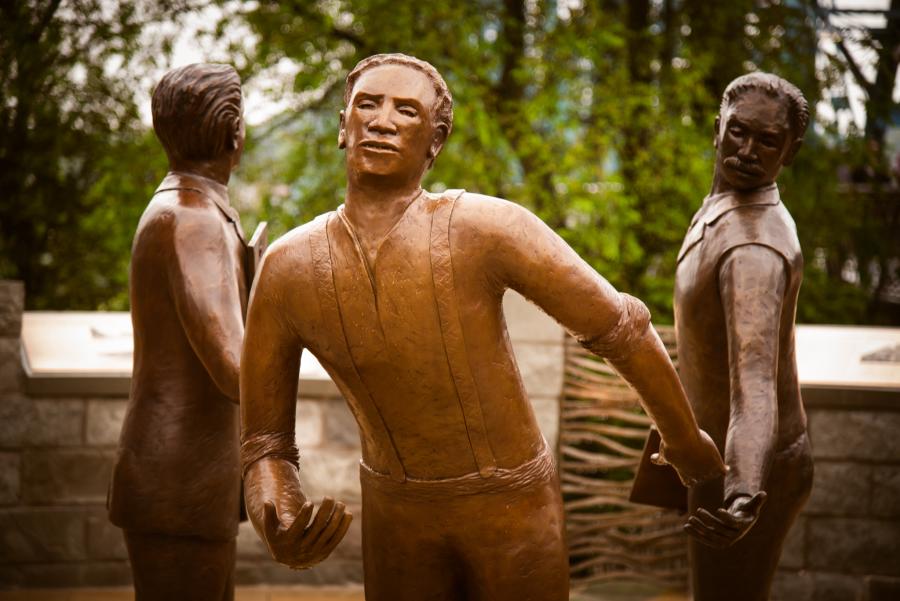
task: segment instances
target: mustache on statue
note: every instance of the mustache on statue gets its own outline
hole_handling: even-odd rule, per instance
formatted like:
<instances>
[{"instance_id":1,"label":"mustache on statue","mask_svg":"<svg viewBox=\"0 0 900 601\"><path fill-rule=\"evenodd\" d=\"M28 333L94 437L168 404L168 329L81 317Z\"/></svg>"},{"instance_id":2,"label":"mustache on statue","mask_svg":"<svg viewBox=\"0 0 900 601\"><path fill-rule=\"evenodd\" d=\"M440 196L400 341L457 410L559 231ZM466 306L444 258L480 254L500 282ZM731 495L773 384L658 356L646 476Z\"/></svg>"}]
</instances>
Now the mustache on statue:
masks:
<instances>
[{"instance_id":1,"label":"mustache on statue","mask_svg":"<svg viewBox=\"0 0 900 601\"><path fill-rule=\"evenodd\" d=\"M738 170L751 175L763 175L763 169L755 163L750 163L743 161L737 157L728 157L723 160L724 165L730 168Z\"/></svg>"}]
</instances>

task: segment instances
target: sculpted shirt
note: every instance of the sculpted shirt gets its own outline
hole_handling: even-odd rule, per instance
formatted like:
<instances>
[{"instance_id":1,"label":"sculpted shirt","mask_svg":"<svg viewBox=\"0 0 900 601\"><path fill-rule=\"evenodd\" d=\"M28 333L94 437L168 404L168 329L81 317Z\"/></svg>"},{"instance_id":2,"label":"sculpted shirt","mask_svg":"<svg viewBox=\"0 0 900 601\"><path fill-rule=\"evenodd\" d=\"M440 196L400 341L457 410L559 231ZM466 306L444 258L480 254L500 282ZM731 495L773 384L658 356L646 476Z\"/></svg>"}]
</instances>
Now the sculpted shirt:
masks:
<instances>
[{"instance_id":1,"label":"sculpted shirt","mask_svg":"<svg viewBox=\"0 0 900 601\"><path fill-rule=\"evenodd\" d=\"M237 535L240 484L237 370L247 299L244 262L245 250L236 211L228 205L226 186L202 177L181 173L169 173L157 190L140 221L133 244L130 280L130 298L134 337L134 363L131 392L110 489L109 508L112 523L136 531L226 539Z\"/></svg>"},{"instance_id":2,"label":"sculpted shirt","mask_svg":"<svg viewBox=\"0 0 900 601\"><path fill-rule=\"evenodd\" d=\"M806 418L800 395L795 356L794 322L803 262L794 222L782 203L776 185L746 193L728 193L707 197L692 221L677 259L675 294L675 318L681 379L700 426L713 437L731 470L725 480L725 501L738 494L751 495L763 489L772 454L788 448L806 432ZM774 424L774 431L767 432L768 424Z\"/></svg>"},{"instance_id":3,"label":"sculpted shirt","mask_svg":"<svg viewBox=\"0 0 900 601\"><path fill-rule=\"evenodd\" d=\"M458 191L442 195L421 193L382 240L369 264L353 225L341 208L291 232L270 247L254 293L273 296L265 305L277 313L271 319L282 325L269 335L271 354L285 365L266 364L259 369L291 370L297 348L306 347L317 357L344 394L360 426L364 466L396 481L445 479L474 474L484 477L522 465L544 451L543 441L515 363L502 312L502 296L507 287L518 290L594 348L623 348L635 331L645 332L650 317L628 309L641 303L618 293L532 213L506 201ZM293 406L273 398L257 398L243 408L254 415L244 423L244 469L265 453L255 441L269 433L293 432Z\"/></svg>"}]
</instances>

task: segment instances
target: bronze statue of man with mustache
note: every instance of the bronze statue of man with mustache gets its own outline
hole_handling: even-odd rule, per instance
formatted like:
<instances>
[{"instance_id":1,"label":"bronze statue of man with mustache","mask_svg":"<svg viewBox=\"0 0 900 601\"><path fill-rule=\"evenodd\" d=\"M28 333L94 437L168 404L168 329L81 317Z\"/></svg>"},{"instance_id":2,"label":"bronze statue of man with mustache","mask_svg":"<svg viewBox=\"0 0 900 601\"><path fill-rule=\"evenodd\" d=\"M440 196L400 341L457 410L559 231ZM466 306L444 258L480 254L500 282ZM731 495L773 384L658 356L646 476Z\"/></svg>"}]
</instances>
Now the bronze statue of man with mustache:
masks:
<instances>
[{"instance_id":1,"label":"bronze statue of man with mustache","mask_svg":"<svg viewBox=\"0 0 900 601\"><path fill-rule=\"evenodd\" d=\"M809 117L807 102L797 87L772 74L752 73L735 79L725 90L715 126L716 163L712 189L692 221L677 259L675 310L680 375L701 427L711 434L730 469L724 477L696 486L689 494L691 582L695 601L763 601L767 598L784 539L811 491L813 468L795 361L794 322L803 261L794 222L779 196L775 180L783 166L790 165L800 147Z\"/></svg>"},{"instance_id":2,"label":"bronze statue of man with mustache","mask_svg":"<svg viewBox=\"0 0 900 601\"><path fill-rule=\"evenodd\" d=\"M511 202L458 190L431 194L420 187L422 178L443 147L452 127L452 98L443 77L428 63L405 55L393 54L367 57L348 75L337 143L346 151L347 190L344 205L285 235L269 249L251 299L241 366L242 454L248 514L275 559L294 568L308 567L326 558L345 533L351 519L344 506L327 498L315 514L299 485L294 420L301 349L308 348L335 379L357 420L362 443L363 543L366 597L370 601L474 600L509 601L567 601L568 563L560 487L552 454L540 432L515 363L502 312L502 297L508 287L519 291L567 327L589 349L608 358L641 394L667 445L663 454L689 483L723 474L722 460L708 436L698 429L673 367L641 301L616 291L535 215Z\"/></svg>"}]
</instances>

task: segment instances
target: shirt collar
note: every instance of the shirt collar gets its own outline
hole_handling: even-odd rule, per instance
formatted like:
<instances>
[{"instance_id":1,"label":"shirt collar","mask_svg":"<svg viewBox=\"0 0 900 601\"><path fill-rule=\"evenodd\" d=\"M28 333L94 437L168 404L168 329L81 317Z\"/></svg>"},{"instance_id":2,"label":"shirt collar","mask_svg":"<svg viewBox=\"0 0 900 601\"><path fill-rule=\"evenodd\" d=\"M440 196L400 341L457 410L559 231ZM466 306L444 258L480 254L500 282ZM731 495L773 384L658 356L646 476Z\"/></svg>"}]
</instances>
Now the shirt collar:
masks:
<instances>
[{"instance_id":1,"label":"shirt collar","mask_svg":"<svg viewBox=\"0 0 900 601\"><path fill-rule=\"evenodd\" d=\"M712 224L726 213L738 208L749 206L768 206L777 205L781 202L777 184L773 183L767 186L750 191L743 192L737 191L730 191L706 197L701 208L694 217L691 223L691 227L701 221L706 224Z\"/></svg>"},{"instance_id":2,"label":"shirt collar","mask_svg":"<svg viewBox=\"0 0 900 601\"><path fill-rule=\"evenodd\" d=\"M199 175L183 172L169 171L157 189L156 193L169 190L187 189L195 191L205 196L214 202L230 221L239 224L239 215L229 202L227 186L208 178Z\"/></svg>"}]
</instances>

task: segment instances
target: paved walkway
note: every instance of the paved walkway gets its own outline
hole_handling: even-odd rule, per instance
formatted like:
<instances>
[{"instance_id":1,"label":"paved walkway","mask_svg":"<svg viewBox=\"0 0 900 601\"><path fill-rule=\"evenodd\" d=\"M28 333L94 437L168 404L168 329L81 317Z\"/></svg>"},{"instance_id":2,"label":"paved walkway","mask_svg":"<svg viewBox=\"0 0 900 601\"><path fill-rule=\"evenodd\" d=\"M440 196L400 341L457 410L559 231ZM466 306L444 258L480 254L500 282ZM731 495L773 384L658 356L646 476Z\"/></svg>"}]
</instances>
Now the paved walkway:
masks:
<instances>
[{"instance_id":1,"label":"paved walkway","mask_svg":"<svg viewBox=\"0 0 900 601\"><path fill-rule=\"evenodd\" d=\"M291 587L249 586L237 588L235 601L364 601L362 587ZM101 588L85 589L55 589L8 591L0 591L0 601L134 601L133 591L129 588ZM685 594L661 592L656 588L625 584L596 586L586 590L573 592L571 601L689 601Z\"/></svg>"}]
</instances>

